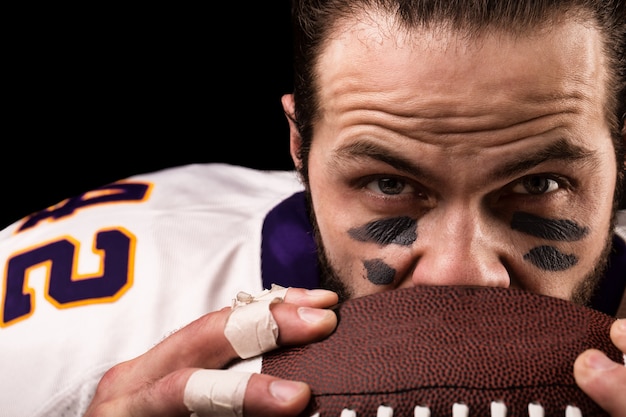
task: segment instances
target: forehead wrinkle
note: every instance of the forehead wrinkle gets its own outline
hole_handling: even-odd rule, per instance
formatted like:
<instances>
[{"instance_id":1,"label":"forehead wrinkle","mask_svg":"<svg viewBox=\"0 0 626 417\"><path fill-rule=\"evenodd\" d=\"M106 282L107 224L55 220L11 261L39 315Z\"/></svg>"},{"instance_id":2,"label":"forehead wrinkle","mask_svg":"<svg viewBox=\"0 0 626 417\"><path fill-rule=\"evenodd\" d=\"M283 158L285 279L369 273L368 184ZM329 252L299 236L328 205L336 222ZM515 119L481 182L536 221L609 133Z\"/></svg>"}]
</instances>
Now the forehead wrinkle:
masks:
<instances>
[{"instance_id":1,"label":"forehead wrinkle","mask_svg":"<svg viewBox=\"0 0 626 417\"><path fill-rule=\"evenodd\" d=\"M559 130L566 129L579 117L589 100L579 93L525 91L522 96L504 97L501 93L491 94L489 100L480 101L470 100L466 97L453 96L431 92L427 95L415 95L412 90L406 91L399 87L380 91L380 83L356 83L357 76L343 82L327 86L327 92L320 110L324 119L336 128L354 134L381 131L381 135L390 135L412 139L431 144L470 150L477 145L489 147L533 136L558 134Z\"/></svg>"},{"instance_id":2,"label":"forehead wrinkle","mask_svg":"<svg viewBox=\"0 0 626 417\"><path fill-rule=\"evenodd\" d=\"M483 32L476 38L470 40L451 30L438 33L423 28L406 32L396 27L394 21L388 21L373 10L359 15L358 19L344 21L338 28L339 35L325 47L321 59L328 67L341 69L320 71L323 88L320 92L322 108L336 117L341 114L342 123L348 118L353 123L375 123L408 136L427 136L429 141L437 139L439 135L476 133L482 135L493 133L504 134L513 127L512 136L516 133L515 127L547 116L578 112L600 94L597 77L602 67L598 62L603 54L580 54L580 50L593 49L600 40L592 28L585 29L581 37L579 24L567 22L540 32L536 36L517 38L507 31ZM530 76L528 72L511 70L511 58L529 60L517 50L519 45L523 51L532 52L534 63L529 70L540 71L541 77ZM473 58L482 48L502 42L499 58L487 65ZM555 48L560 54L551 54L552 49L529 50L533 43L544 39L560 41L565 34L571 41ZM433 52L435 63L444 60L448 64L423 66L415 63L417 57L424 50ZM459 78L464 80L463 88L451 89L451 81ZM470 78L460 76L479 69L482 75ZM452 66L446 51L460 55ZM544 71L547 64L555 67L555 73ZM574 67L571 57L583 55ZM404 73L403 69L416 67L415 71ZM537 127L549 127L551 123L547 122ZM507 111L514 104L516 111ZM388 45L386 49L379 46L384 43ZM412 83L422 80L417 87ZM504 68L498 65L507 62Z\"/></svg>"}]
</instances>

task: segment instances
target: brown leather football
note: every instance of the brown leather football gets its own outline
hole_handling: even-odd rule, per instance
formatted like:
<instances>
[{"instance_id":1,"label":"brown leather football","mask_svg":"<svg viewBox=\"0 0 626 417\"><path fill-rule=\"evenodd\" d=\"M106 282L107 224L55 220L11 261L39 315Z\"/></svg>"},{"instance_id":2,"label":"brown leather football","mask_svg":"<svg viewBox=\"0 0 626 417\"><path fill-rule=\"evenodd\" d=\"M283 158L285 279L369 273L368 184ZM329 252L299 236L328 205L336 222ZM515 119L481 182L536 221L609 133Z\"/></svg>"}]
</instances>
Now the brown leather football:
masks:
<instances>
[{"instance_id":1,"label":"brown leather football","mask_svg":"<svg viewBox=\"0 0 626 417\"><path fill-rule=\"evenodd\" d=\"M562 300L513 289L430 286L401 289L349 300L336 307L339 322L335 332L323 341L300 347L283 348L264 354L262 372L287 379L305 381L312 387L312 400L303 416L336 417L351 415L359 417L468 416L565 416L576 415L587 417L607 415L578 388L573 377L573 364L578 354L591 347L601 350L620 363L624 356L609 340L609 327L615 319L597 311Z\"/></svg>"}]
</instances>

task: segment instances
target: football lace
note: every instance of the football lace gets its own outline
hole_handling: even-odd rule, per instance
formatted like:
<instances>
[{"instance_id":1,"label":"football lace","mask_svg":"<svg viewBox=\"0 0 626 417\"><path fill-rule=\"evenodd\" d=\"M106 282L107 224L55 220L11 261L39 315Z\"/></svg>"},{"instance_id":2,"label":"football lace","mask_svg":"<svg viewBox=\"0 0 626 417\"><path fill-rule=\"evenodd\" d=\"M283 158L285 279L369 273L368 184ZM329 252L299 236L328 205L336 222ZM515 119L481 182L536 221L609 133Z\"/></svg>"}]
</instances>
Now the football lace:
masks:
<instances>
[{"instance_id":1,"label":"football lace","mask_svg":"<svg viewBox=\"0 0 626 417\"><path fill-rule=\"evenodd\" d=\"M505 404L498 401L491 402L490 417L507 417L507 409ZM468 406L461 403L455 403L452 407L452 412L451 417L470 417L470 412ZM528 404L528 417L545 417L543 406L535 403ZM378 407L376 417L393 417L393 408L388 406L382 405ZM565 408L564 417L582 417L582 413L579 408L569 405ZM429 408L424 406L416 406L414 409L414 417L430 417L431 415ZM339 417L358 417L357 413L353 410L348 409L344 409L341 413ZM319 413L315 413L310 417L326 417Z\"/></svg>"}]
</instances>

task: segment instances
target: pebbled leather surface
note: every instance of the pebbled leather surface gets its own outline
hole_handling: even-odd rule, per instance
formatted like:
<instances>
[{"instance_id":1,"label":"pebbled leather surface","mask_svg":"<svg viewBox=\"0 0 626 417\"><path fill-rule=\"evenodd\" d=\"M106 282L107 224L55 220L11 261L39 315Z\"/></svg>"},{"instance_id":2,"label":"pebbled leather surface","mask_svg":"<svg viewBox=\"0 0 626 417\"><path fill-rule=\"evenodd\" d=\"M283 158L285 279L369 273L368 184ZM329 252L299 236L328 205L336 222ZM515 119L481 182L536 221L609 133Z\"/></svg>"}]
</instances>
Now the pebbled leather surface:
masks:
<instances>
[{"instance_id":1,"label":"pebbled leather surface","mask_svg":"<svg viewBox=\"0 0 626 417\"><path fill-rule=\"evenodd\" d=\"M379 404L393 407L393 416L412 416L415 405L428 406L432 416L451 416L453 403L465 403L469 408L469 416L488 416L491 401L502 400L508 408L507 417L528 416L528 403L538 403L544 408L546 416L565 416L566 405L576 405L585 417L607 415L576 386L573 376L573 362L578 354L590 347L601 349L615 361L622 362L622 353L610 343L609 328L614 318L594 310L562 300L513 289L432 286L401 289L350 300L336 307L339 323L335 332L325 340L301 347L282 348L264 355L262 373L309 383L314 394L306 416L319 412L321 417L339 417L344 408L355 410L358 417L375 417Z\"/></svg>"}]
</instances>

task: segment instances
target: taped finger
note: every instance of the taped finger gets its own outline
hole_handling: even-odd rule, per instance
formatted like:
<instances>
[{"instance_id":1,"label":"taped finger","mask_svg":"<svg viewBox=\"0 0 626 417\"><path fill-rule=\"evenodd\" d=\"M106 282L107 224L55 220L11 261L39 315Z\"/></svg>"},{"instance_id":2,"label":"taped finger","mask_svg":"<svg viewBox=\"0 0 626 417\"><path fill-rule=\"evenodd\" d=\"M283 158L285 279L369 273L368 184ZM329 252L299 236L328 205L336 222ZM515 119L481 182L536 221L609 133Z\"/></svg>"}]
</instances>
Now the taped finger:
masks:
<instances>
[{"instance_id":1,"label":"taped finger","mask_svg":"<svg viewBox=\"0 0 626 417\"><path fill-rule=\"evenodd\" d=\"M188 380L184 392L184 404L192 414L192 417L243 417L243 406L245 391L252 373L223 370L213 370L203 369L194 372Z\"/></svg>"},{"instance_id":2,"label":"taped finger","mask_svg":"<svg viewBox=\"0 0 626 417\"><path fill-rule=\"evenodd\" d=\"M282 302L288 289L274 284L271 289L267 290L256 296L241 292L234 301L231 313L227 321L224 332L225 335L238 355L243 359L253 357L278 347L277 342L279 329L269 307L273 303Z\"/></svg>"}]
</instances>

